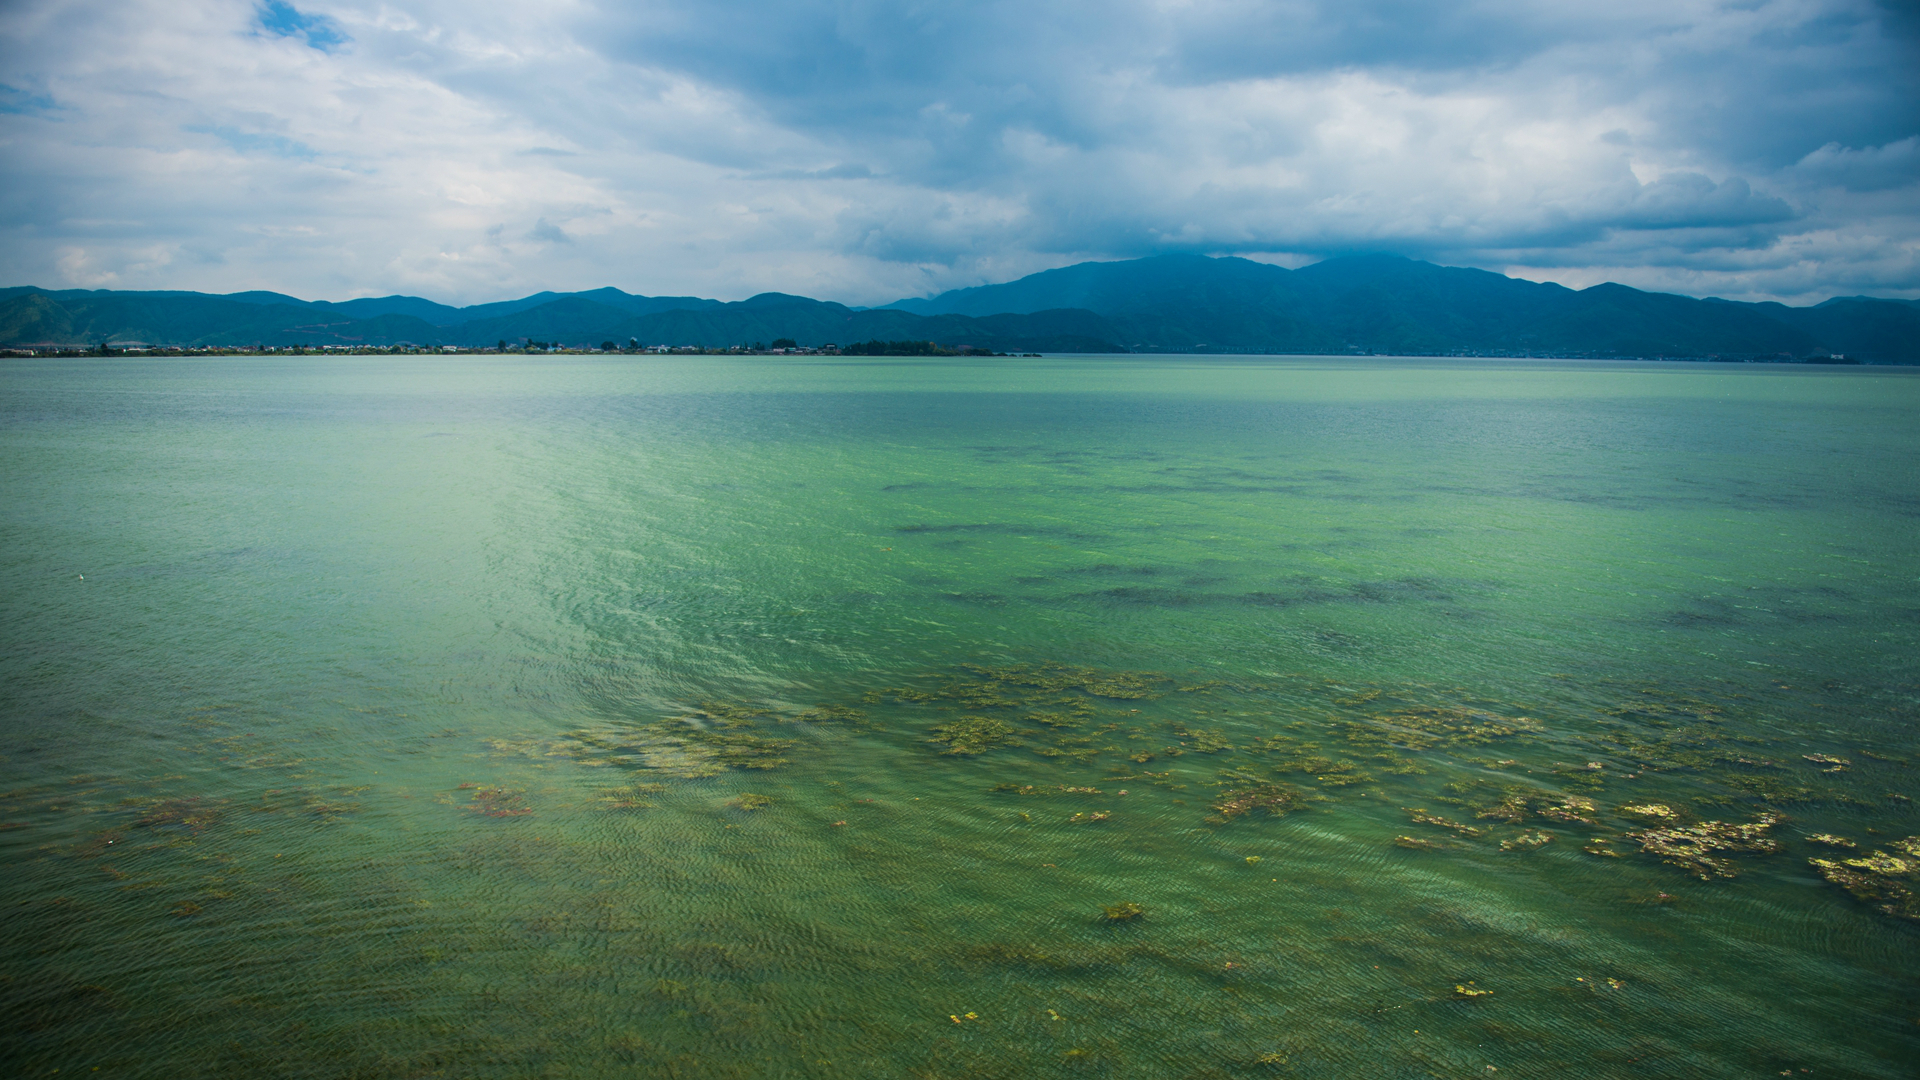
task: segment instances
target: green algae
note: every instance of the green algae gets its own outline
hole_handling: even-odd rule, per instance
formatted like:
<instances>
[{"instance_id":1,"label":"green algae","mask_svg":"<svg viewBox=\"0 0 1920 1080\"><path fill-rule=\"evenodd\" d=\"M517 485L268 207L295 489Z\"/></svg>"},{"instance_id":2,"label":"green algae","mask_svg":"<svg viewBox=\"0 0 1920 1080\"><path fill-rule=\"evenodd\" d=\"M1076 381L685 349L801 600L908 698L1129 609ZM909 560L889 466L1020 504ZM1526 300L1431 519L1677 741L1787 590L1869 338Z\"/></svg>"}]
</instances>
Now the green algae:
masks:
<instances>
[{"instance_id":1,"label":"green algae","mask_svg":"<svg viewBox=\"0 0 1920 1080\"><path fill-rule=\"evenodd\" d=\"M946 745L945 755L978 755L1001 745L1023 745L1015 739L1015 728L1005 720L995 717L969 715L932 727L929 742Z\"/></svg>"},{"instance_id":2,"label":"green algae","mask_svg":"<svg viewBox=\"0 0 1920 1080\"><path fill-rule=\"evenodd\" d=\"M1507 852L1536 850L1552 842L1554 838L1553 834L1538 830L1529 832L1525 831L1514 837L1499 842L1499 849Z\"/></svg>"},{"instance_id":3,"label":"green algae","mask_svg":"<svg viewBox=\"0 0 1920 1080\"><path fill-rule=\"evenodd\" d=\"M534 810L527 799L525 789L512 788L498 785L485 785L463 784L460 788L470 790L469 801L462 807L465 811L489 818L502 818L528 816Z\"/></svg>"},{"instance_id":4,"label":"green algae","mask_svg":"<svg viewBox=\"0 0 1920 1080\"><path fill-rule=\"evenodd\" d=\"M1843 889L1855 898L1883 914L1909 920L1920 920L1920 854L1920 836L1913 836L1888 844L1897 854L1876 850L1862 857L1841 860L1809 859L1809 863L1823 879Z\"/></svg>"},{"instance_id":5,"label":"green algae","mask_svg":"<svg viewBox=\"0 0 1920 1080\"><path fill-rule=\"evenodd\" d=\"M1763 814L1754 821L1743 824L1709 821L1691 825L1630 831L1625 836L1639 842L1644 853L1656 855L1663 861L1686 870L1704 881L1737 876L1737 869L1731 861L1718 855L1722 852L1771 854L1780 850L1779 842L1766 834L1784 819L1777 814Z\"/></svg>"},{"instance_id":6,"label":"green algae","mask_svg":"<svg viewBox=\"0 0 1920 1080\"><path fill-rule=\"evenodd\" d=\"M806 709L795 715L792 719L799 722L810 723L856 723L866 720L868 715L866 711L849 706L837 704L825 704Z\"/></svg>"},{"instance_id":7,"label":"green algae","mask_svg":"<svg viewBox=\"0 0 1920 1080\"><path fill-rule=\"evenodd\" d=\"M1264 810L1268 816L1280 817L1298 807L1302 796L1296 789L1273 783L1262 783L1225 792L1217 797L1210 804L1216 814L1208 819L1217 822L1224 822L1247 815L1255 810Z\"/></svg>"},{"instance_id":8,"label":"green algae","mask_svg":"<svg viewBox=\"0 0 1920 1080\"><path fill-rule=\"evenodd\" d=\"M1209 754L1234 751L1234 745L1224 733L1217 729L1198 729L1176 721L1172 726L1173 735L1181 741L1177 744L1179 749Z\"/></svg>"},{"instance_id":9,"label":"green algae","mask_svg":"<svg viewBox=\"0 0 1920 1080\"><path fill-rule=\"evenodd\" d=\"M721 728L707 726L703 717L677 717L648 724L573 730L550 743L529 747L509 743L496 748L539 756L565 756L589 765L608 765L641 769L685 779L714 777L726 770L770 770L788 765L787 752L798 744L792 739L771 737L740 729L767 718L771 714L757 710L750 716L736 714Z\"/></svg>"}]
</instances>

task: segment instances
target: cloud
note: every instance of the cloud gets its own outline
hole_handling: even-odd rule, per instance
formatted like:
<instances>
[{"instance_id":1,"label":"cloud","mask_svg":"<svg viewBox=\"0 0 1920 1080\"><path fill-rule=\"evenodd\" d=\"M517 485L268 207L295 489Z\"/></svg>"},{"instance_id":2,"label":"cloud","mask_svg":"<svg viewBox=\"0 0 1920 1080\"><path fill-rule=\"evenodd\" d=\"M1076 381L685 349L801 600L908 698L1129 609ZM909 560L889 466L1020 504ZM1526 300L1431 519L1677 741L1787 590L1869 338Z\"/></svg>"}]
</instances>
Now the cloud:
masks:
<instances>
[{"instance_id":1,"label":"cloud","mask_svg":"<svg viewBox=\"0 0 1920 1080\"><path fill-rule=\"evenodd\" d=\"M1812 183L1827 184L1855 191L1877 191L1895 188L1912 188L1920 183L1920 136L1909 137L1880 146L1853 149L1832 141L1809 153L1796 164L1795 171Z\"/></svg>"},{"instance_id":2,"label":"cloud","mask_svg":"<svg viewBox=\"0 0 1920 1080\"><path fill-rule=\"evenodd\" d=\"M1920 295L1920 34L1908 6L1860 0L1616 0L1612 4L1470 0L1444 5L1386 0L1061 0L942 5L875 0L563 0L542 6L496 0L274 0L20 0L0 8L1 267L12 282L71 280L67 252L86 253L77 275L114 274L125 287L270 288L324 298L409 291L456 303L594 285L735 298L775 289L869 304L1078 261L1176 251L1247 253L1292 265L1345 251L1392 251L1453 263L1734 296L1821 299L1831 291Z\"/></svg>"},{"instance_id":3,"label":"cloud","mask_svg":"<svg viewBox=\"0 0 1920 1080\"><path fill-rule=\"evenodd\" d=\"M573 244L572 238L560 228L549 223L545 218L540 218L527 235L529 239L542 243L557 244Z\"/></svg>"}]
</instances>

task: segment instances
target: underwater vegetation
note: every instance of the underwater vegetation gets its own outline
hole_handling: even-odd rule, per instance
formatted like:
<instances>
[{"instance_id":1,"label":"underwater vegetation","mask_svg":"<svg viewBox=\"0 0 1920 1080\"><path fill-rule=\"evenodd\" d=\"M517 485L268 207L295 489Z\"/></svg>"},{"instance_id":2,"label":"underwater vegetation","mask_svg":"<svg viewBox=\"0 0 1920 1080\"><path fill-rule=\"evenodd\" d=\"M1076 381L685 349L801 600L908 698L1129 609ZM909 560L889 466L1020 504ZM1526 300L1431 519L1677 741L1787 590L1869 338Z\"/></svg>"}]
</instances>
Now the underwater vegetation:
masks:
<instances>
[{"instance_id":1,"label":"underwater vegetation","mask_svg":"<svg viewBox=\"0 0 1920 1080\"><path fill-rule=\"evenodd\" d=\"M515 817L530 815L533 811L526 798L526 790L495 786L485 786L468 783L460 785L461 789L471 791L469 801L462 809L481 816L494 818Z\"/></svg>"},{"instance_id":2,"label":"underwater vegetation","mask_svg":"<svg viewBox=\"0 0 1920 1080\"><path fill-rule=\"evenodd\" d=\"M1253 787L1231 791L1219 797L1213 804L1217 817L1212 820L1225 821L1261 809L1274 816L1282 816L1295 807L1299 799L1298 791L1277 784L1267 783Z\"/></svg>"},{"instance_id":3,"label":"underwater vegetation","mask_svg":"<svg viewBox=\"0 0 1920 1080\"><path fill-rule=\"evenodd\" d=\"M1207 826L1283 818L1332 804L1399 805L1412 823L1451 834L1449 839L1386 832L1386 841L1408 850L1444 855L1536 852L1559 840L1591 857L1644 857L1709 883L1737 877L1739 859L1779 855L1785 847L1773 834L1790 805L1905 811L1909 797L1883 786L1913 784L1907 759L1862 747L1847 754L1778 744L1762 735L1739 700L1644 685L1619 689L1614 703L1566 714L1566 705L1491 700L1459 687L1351 683L1291 675L1266 681L1178 680L1164 673L1044 662L963 665L842 691L841 701L805 706L708 698L668 716L586 725L551 738L494 741L500 754L629 771L651 779L602 790L597 803L612 809L647 809L667 785L790 766L797 756L830 753L848 739L889 741L983 776L985 791L1023 799L1151 797L1186 807L1188 788L1206 789L1194 808ZM1858 858L1813 861L1823 878L1885 913L1913 917L1915 854L1899 849ZM531 813L523 790L491 787L475 795L467 809L488 817ZM1109 803L1048 819L1063 826L1114 821ZM1846 851L1852 842L1832 833L1811 833L1806 843ZM741 812L768 806L764 796L746 794L727 803ZM186 825L199 811L183 806L168 811ZM1867 782L1884 789L1877 800L1859 791Z\"/></svg>"},{"instance_id":4,"label":"underwater vegetation","mask_svg":"<svg viewBox=\"0 0 1920 1080\"><path fill-rule=\"evenodd\" d=\"M1009 742L1016 730L1004 719L982 716L964 716L957 720L931 728L932 735L929 741L946 745L945 754L976 755ZM1015 741L1013 745L1025 745Z\"/></svg>"}]
</instances>

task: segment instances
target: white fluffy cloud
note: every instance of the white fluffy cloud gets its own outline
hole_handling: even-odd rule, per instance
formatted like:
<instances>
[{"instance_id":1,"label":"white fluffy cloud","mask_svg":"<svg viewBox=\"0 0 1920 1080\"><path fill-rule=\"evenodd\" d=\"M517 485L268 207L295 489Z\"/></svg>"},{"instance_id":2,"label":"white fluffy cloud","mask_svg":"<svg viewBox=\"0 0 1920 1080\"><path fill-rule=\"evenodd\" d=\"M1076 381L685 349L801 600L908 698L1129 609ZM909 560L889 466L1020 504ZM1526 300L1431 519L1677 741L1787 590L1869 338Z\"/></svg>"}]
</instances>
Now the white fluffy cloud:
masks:
<instances>
[{"instance_id":1,"label":"white fluffy cloud","mask_svg":"<svg viewBox=\"0 0 1920 1080\"><path fill-rule=\"evenodd\" d=\"M19 0L0 8L0 264L8 283L120 288L277 289L322 299L405 291L456 303L611 283L631 291L740 297L771 288L868 304L1077 261L1174 250L1249 253L1291 264L1346 251L1388 251L1581 284L1607 279L1698 294L1807 300L1838 294L1920 295L1920 61L1912 19L1872 0L1617 0L1609 5L1473 1L1444 7L1387 0L1149 0L961 5L867 0L488 3L435 0Z\"/></svg>"}]
</instances>

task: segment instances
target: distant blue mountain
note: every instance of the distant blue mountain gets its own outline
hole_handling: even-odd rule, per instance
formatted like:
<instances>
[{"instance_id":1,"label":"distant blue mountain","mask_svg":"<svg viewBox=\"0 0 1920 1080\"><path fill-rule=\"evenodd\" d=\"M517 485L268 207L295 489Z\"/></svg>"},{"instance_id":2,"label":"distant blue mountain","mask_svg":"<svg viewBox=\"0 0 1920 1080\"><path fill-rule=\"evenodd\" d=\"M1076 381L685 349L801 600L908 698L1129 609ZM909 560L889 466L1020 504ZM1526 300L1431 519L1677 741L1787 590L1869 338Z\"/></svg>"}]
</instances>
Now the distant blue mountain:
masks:
<instances>
[{"instance_id":1,"label":"distant blue mountain","mask_svg":"<svg viewBox=\"0 0 1920 1080\"><path fill-rule=\"evenodd\" d=\"M1237 258L1168 255L1121 262L1081 263L1005 283L951 291L931 298L900 300L887 307L922 315L953 314L975 317L1065 307L1086 309L1109 321L1115 337L1130 348L1156 351L1201 349L1285 353L1379 353L1532 352L1563 355L1801 356L1835 352L1883 363L1920 363L1920 306L1908 301L1846 298L1807 308L1688 298L1607 283L1582 290L1382 255L1335 258L1294 271Z\"/></svg>"},{"instance_id":2,"label":"distant blue mountain","mask_svg":"<svg viewBox=\"0 0 1920 1080\"><path fill-rule=\"evenodd\" d=\"M1216 351L1294 354L1515 354L1613 356L1711 356L1753 359L1824 357L1834 352L1875 363L1920 363L1920 303L1859 297L1835 298L1812 308L1691 298L1604 284L1581 290L1389 256L1339 257L1294 271L1238 258L1171 255L1127 261L1084 263L1005 282L865 310L778 292L731 303L692 297L644 297L609 288L573 293L544 292L510 301L455 308L404 295L315 303L271 292L214 294L0 288L0 344L397 344L481 346L530 340L571 345L616 343L725 346L792 338L805 345L911 339L1008 351Z\"/></svg>"}]
</instances>

